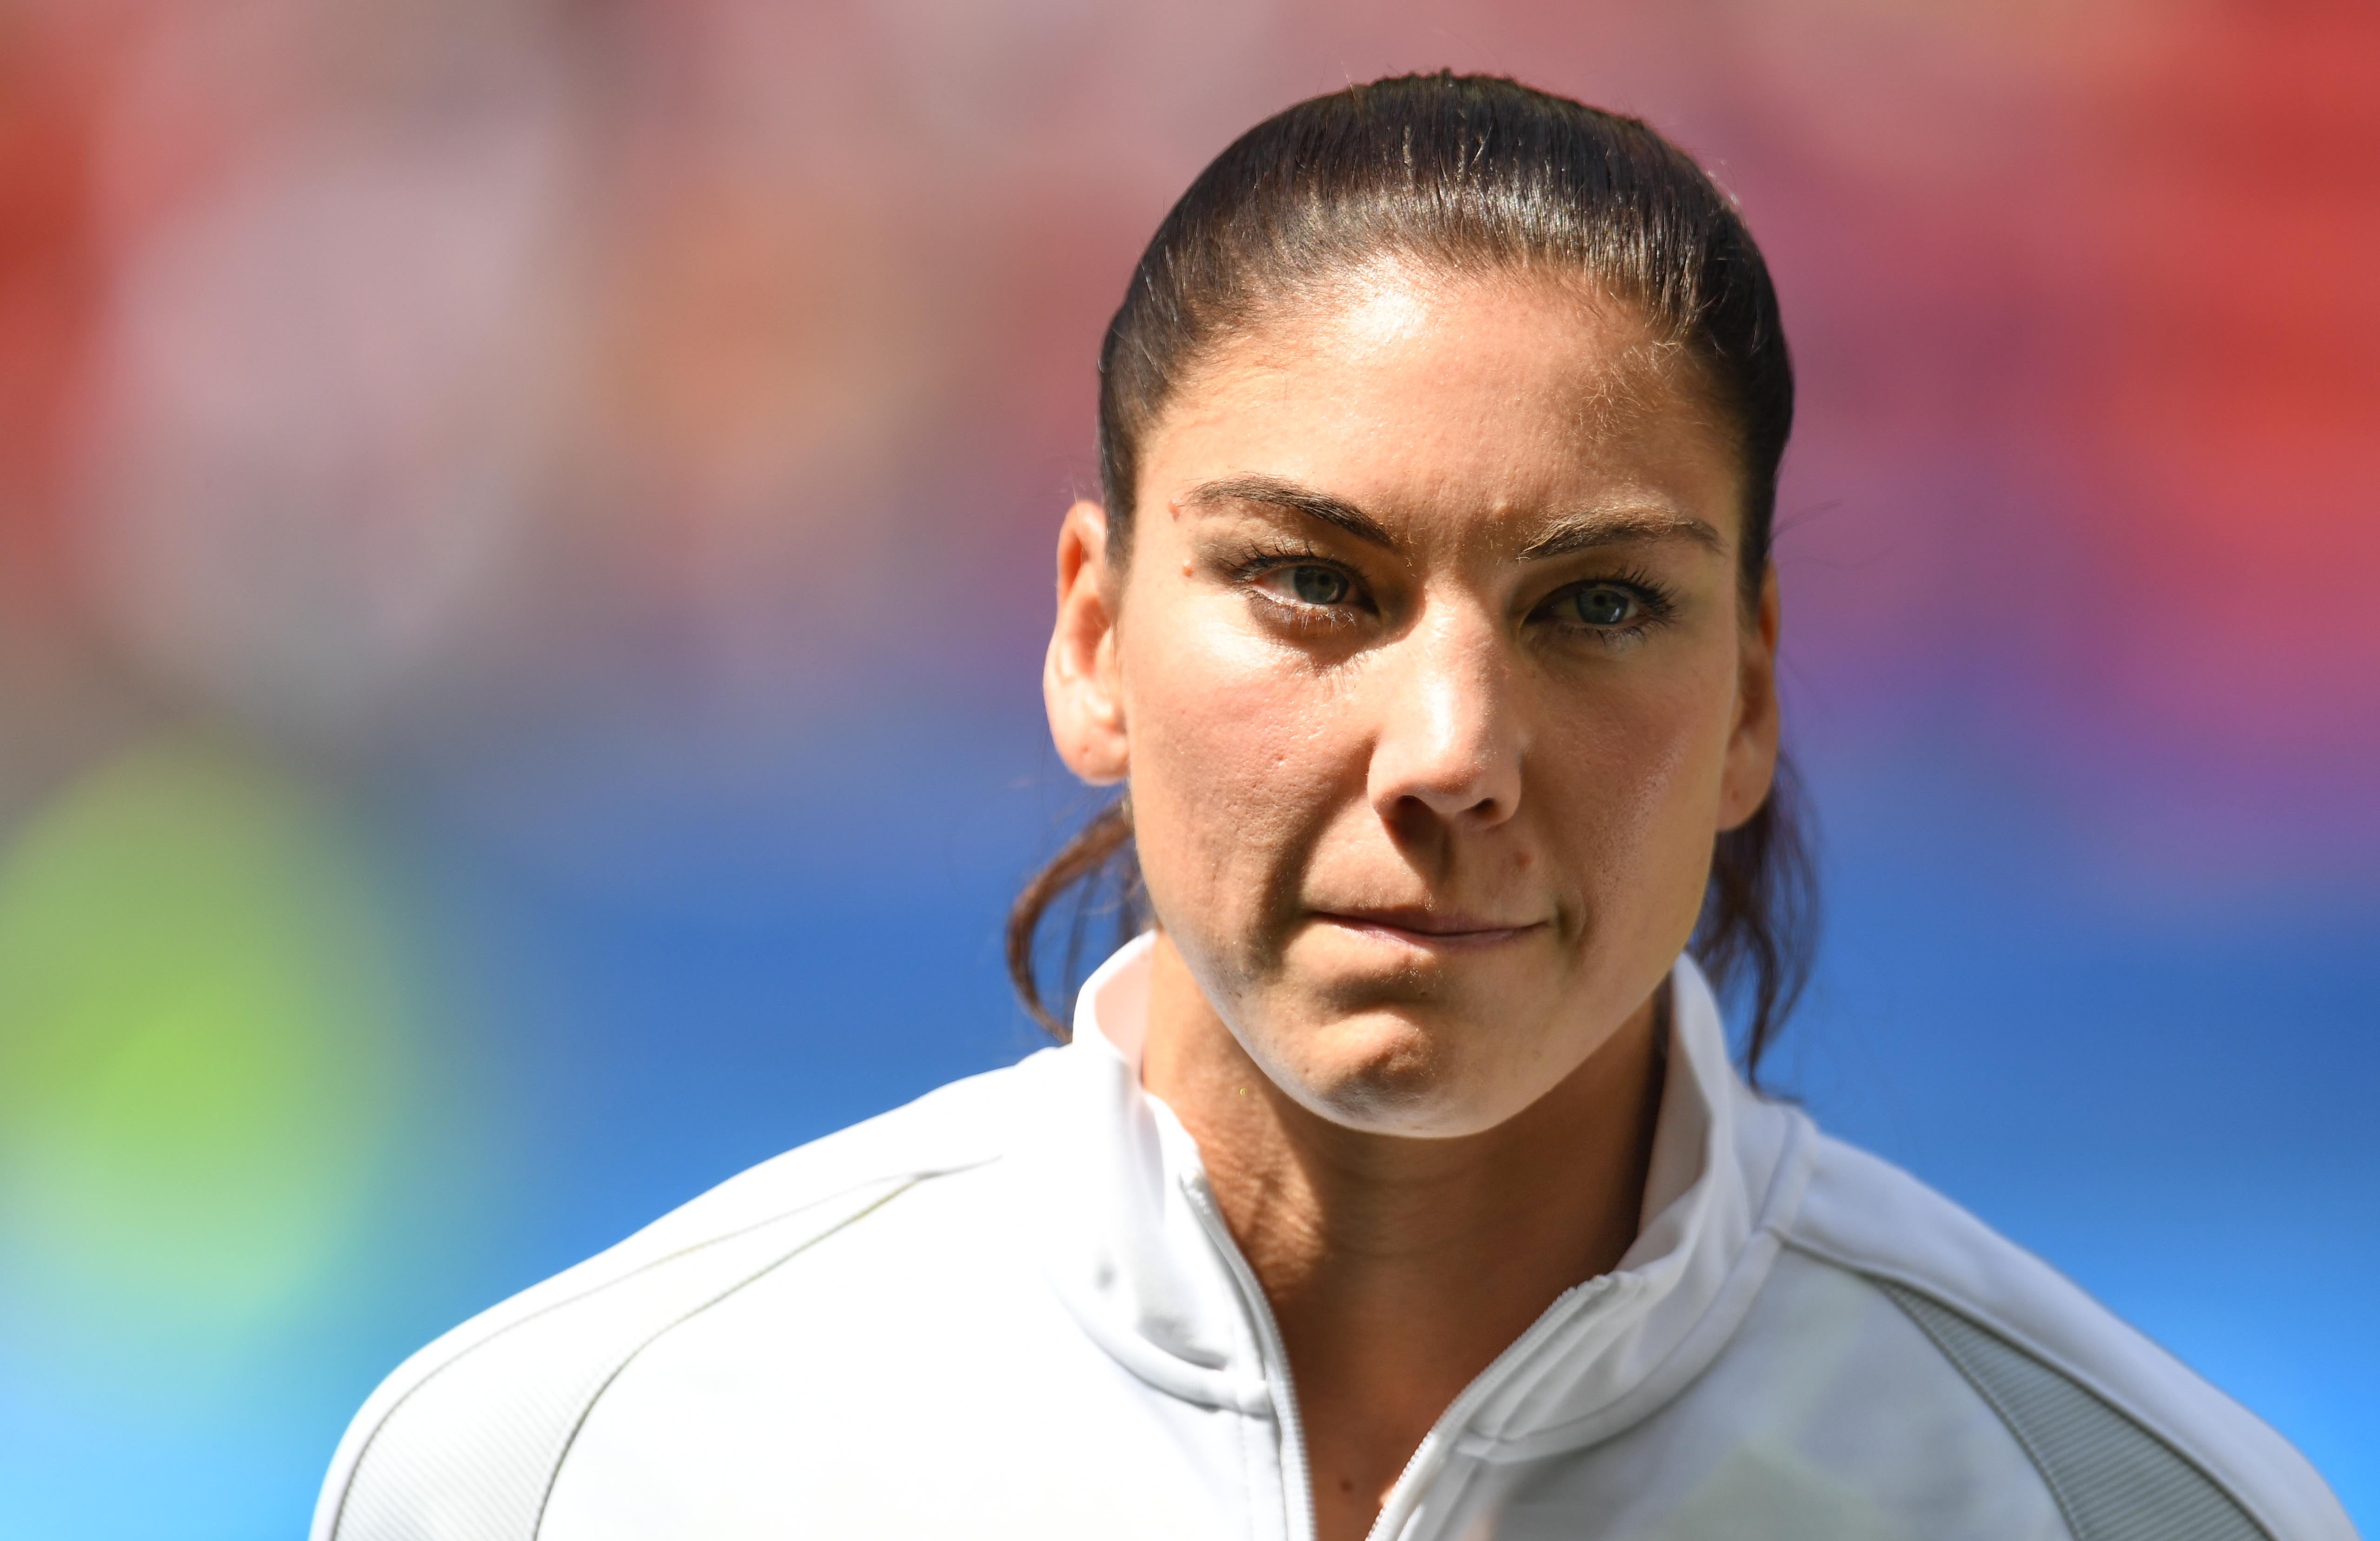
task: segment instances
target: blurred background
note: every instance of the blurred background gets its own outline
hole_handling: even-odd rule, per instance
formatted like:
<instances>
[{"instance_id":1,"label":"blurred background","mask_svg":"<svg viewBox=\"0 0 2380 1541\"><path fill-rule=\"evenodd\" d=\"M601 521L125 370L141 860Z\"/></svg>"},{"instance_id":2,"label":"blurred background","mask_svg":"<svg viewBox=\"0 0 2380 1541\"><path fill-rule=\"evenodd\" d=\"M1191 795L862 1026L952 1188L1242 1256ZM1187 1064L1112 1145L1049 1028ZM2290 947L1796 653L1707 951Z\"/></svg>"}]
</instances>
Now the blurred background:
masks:
<instances>
[{"instance_id":1,"label":"blurred background","mask_svg":"<svg viewBox=\"0 0 2380 1541\"><path fill-rule=\"evenodd\" d=\"M2380 13L2367 6L2168 0L1205 1L318 0L0 0L0 1535L295 1535L346 1418L382 1375L427 1338L765 1156L1035 1046L1003 984L998 930L1014 887L1087 806L1045 746L1037 681L1057 515L1089 485L1095 346L1136 253L1175 193L1237 131L1293 99L1404 68L1491 69L1650 117L1738 194L1778 273L1804 390L1781 504L1791 730L1824 820L1831 926L1822 973L1771 1079L2064 1268L2297 1441L2369 1528L2380 1518Z\"/></svg>"}]
</instances>

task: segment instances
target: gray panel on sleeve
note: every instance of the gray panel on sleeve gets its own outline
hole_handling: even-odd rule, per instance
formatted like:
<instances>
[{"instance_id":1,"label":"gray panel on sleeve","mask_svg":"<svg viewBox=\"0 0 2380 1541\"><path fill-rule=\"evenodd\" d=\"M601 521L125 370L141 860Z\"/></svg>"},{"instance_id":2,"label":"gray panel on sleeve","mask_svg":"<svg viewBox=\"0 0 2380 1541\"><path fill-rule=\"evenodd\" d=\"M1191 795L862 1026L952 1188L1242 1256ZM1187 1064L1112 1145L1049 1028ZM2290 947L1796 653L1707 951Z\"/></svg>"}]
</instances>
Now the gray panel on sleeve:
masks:
<instances>
[{"instance_id":1,"label":"gray panel on sleeve","mask_svg":"<svg viewBox=\"0 0 2380 1541\"><path fill-rule=\"evenodd\" d=\"M1926 1295L1891 1280L1871 1278L1913 1320L1997 1412L2040 1471L2078 1541L2272 1541L2265 1531L2228 1495L2185 1456L2090 1390L1971 1318Z\"/></svg>"}]
</instances>

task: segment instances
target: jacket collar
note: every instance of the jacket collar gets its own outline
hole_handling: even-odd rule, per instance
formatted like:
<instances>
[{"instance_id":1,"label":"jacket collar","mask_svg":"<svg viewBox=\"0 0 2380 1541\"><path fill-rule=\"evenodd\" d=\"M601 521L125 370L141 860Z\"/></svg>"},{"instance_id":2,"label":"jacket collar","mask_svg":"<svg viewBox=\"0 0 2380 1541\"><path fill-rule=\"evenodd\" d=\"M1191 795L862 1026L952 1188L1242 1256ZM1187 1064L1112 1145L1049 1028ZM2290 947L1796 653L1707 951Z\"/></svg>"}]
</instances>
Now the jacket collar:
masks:
<instances>
[{"instance_id":1,"label":"jacket collar","mask_svg":"<svg viewBox=\"0 0 2380 1541\"><path fill-rule=\"evenodd\" d=\"M1670 1057L1637 1239L1612 1273L1573 1286L1480 1379L1459 1431L1465 1444L1538 1446L1597 1439L1648 1412L1698 1372L1724 1343L1777 1250L1771 1232L1789 1217L1807 1166L1804 1120L1748 1092L1730 1066L1720 1013L1700 970L1682 956L1673 969ZM1259 1330L1215 1214L1196 1146L1170 1109L1139 1086L1152 938L1145 935L1123 947L1092 976L1080 993L1073 1044L1047 1058L1055 1081L1026 1142L1026 1197L1045 1271L1085 1330L1127 1368L1157 1388L1200 1403L1261 1413L1270 1406Z\"/></svg>"}]
</instances>

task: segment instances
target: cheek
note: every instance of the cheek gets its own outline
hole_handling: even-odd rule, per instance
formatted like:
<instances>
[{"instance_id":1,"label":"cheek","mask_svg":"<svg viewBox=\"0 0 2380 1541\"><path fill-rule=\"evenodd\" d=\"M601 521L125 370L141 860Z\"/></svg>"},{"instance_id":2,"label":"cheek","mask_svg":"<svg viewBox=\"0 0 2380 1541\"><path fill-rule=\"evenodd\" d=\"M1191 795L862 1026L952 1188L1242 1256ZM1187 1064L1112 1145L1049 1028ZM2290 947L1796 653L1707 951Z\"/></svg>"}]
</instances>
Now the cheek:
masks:
<instances>
[{"instance_id":1,"label":"cheek","mask_svg":"<svg viewBox=\"0 0 2380 1541\"><path fill-rule=\"evenodd\" d=\"M1731 707L1731 677L1693 668L1665 678L1641 681L1557 714L1555 729L1541 739L1539 784L1551 824L1560 829L1560 860L1582 882L1590 928L1612 941L1614 929L1641 935L1657 951L1681 944L1699 908L1717 825Z\"/></svg>"},{"instance_id":2,"label":"cheek","mask_svg":"<svg viewBox=\"0 0 2380 1541\"><path fill-rule=\"evenodd\" d=\"M1128 637L1122 659L1130 745L1130 783L1137 842L1152 904L1171 932L1245 929L1255 916L1286 909L1315 840L1336 805L1362 786L1361 758L1333 722L1333 684L1293 655L1196 613L1205 606L1192 603L1162 613L1153 605L1138 618L1148 623Z\"/></svg>"}]
</instances>

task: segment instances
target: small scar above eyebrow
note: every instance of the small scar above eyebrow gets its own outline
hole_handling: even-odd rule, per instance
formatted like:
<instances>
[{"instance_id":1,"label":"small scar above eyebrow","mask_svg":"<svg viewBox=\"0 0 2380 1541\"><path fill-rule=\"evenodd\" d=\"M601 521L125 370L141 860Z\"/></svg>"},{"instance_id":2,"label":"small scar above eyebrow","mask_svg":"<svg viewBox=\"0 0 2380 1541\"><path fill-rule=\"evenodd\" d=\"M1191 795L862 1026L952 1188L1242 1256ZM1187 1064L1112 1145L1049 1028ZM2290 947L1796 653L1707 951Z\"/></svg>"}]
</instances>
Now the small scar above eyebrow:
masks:
<instances>
[{"instance_id":1,"label":"small scar above eyebrow","mask_svg":"<svg viewBox=\"0 0 2380 1541\"><path fill-rule=\"evenodd\" d=\"M1532 541L1518 553L1520 561L1540 560L1615 544L1645 541L1684 540L1723 554L1726 543L1719 532L1707 522L1692 516L1661 512L1625 512L1585 515L1564 520Z\"/></svg>"},{"instance_id":2,"label":"small scar above eyebrow","mask_svg":"<svg viewBox=\"0 0 2380 1541\"><path fill-rule=\"evenodd\" d=\"M1364 541L1394 552L1400 544L1386 528L1352 504L1282 479L1262 476L1226 479L1202 483L1177 501L1184 506L1208 506L1235 503L1264 504L1300 513L1333 526Z\"/></svg>"}]
</instances>

